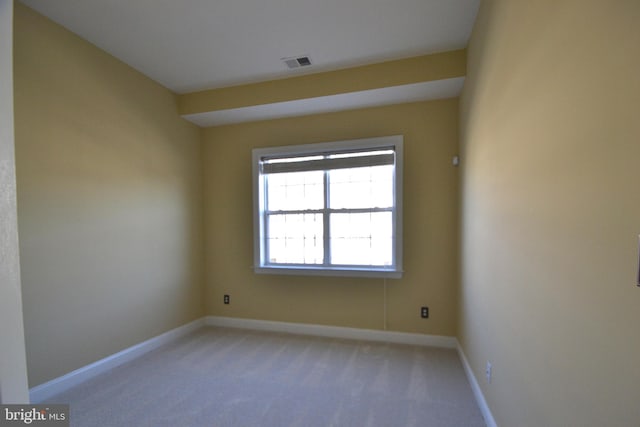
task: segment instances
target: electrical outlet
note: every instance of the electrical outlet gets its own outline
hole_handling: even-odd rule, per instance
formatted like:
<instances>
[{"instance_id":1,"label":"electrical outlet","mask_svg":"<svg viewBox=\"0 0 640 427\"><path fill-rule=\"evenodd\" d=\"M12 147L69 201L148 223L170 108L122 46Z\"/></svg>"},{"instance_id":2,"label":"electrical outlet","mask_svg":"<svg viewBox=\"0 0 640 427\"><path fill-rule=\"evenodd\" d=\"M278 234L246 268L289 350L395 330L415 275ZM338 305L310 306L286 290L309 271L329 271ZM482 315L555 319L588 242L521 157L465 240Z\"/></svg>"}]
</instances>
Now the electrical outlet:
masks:
<instances>
[{"instance_id":1,"label":"electrical outlet","mask_svg":"<svg viewBox=\"0 0 640 427\"><path fill-rule=\"evenodd\" d=\"M224 295L223 300L225 305L226 304L230 304L230 296L228 295Z\"/></svg>"},{"instance_id":2,"label":"electrical outlet","mask_svg":"<svg viewBox=\"0 0 640 427\"><path fill-rule=\"evenodd\" d=\"M427 307L421 307L421 312L420 310L421 318L427 319L428 317L429 319L429 308Z\"/></svg>"},{"instance_id":3,"label":"electrical outlet","mask_svg":"<svg viewBox=\"0 0 640 427\"><path fill-rule=\"evenodd\" d=\"M487 383L490 384L491 384L492 380L492 365L488 360L487 362L485 371Z\"/></svg>"}]
</instances>

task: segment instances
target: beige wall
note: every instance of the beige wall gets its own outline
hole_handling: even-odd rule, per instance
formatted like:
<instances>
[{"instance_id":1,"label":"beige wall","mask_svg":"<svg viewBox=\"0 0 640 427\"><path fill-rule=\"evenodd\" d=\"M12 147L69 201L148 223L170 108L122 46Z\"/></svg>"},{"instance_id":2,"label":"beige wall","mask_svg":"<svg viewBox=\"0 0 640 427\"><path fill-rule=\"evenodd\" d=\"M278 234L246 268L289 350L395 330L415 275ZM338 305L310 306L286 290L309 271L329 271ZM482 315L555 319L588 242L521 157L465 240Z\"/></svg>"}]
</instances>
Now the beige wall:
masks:
<instances>
[{"instance_id":1,"label":"beige wall","mask_svg":"<svg viewBox=\"0 0 640 427\"><path fill-rule=\"evenodd\" d=\"M418 83L464 77L466 65L466 50L462 49L403 59L344 69L297 76L281 79L201 91L178 95L178 110L180 114L200 113L318 97L334 95Z\"/></svg>"},{"instance_id":2,"label":"beige wall","mask_svg":"<svg viewBox=\"0 0 640 427\"><path fill-rule=\"evenodd\" d=\"M295 118L207 128L204 135L207 296L207 312L212 315L376 329L384 329L383 280L378 279L256 275L252 270L253 253L251 159L251 150L257 147L278 146L400 134L404 135L404 278L397 280L387 280L387 326L389 330L454 336L456 325L458 170L451 165L451 157L457 153L458 100L450 99ZM420 305L430 306L430 320L419 319ZM231 305L223 305L223 294L230 294Z\"/></svg>"},{"instance_id":3,"label":"beige wall","mask_svg":"<svg viewBox=\"0 0 640 427\"><path fill-rule=\"evenodd\" d=\"M22 310L16 203L16 185L14 151L12 55L13 26L13 0L0 0L0 344L0 403L28 403L29 399L27 384L27 377Z\"/></svg>"},{"instance_id":4,"label":"beige wall","mask_svg":"<svg viewBox=\"0 0 640 427\"><path fill-rule=\"evenodd\" d=\"M199 129L177 117L175 95L90 44L17 3L15 13L15 97L18 212L26 342L30 386L34 386L202 316L203 312L201 135Z\"/></svg>"},{"instance_id":5,"label":"beige wall","mask_svg":"<svg viewBox=\"0 0 640 427\"><path fill-rule=\"evenodd\" d=\"M459 337L499 426L638 426L640 422L640 341L637 328L640 323L640 288L635 286L640 226L640 198L638 194L640 147L640 55L640 2L633 0L527 1L499 0L483 1L469 47L468 74L461 102L461 138L463 147L462 270ZM493 361L493 384L484 382L484 366L487 360Z\"/></svg>"}]
</instances>

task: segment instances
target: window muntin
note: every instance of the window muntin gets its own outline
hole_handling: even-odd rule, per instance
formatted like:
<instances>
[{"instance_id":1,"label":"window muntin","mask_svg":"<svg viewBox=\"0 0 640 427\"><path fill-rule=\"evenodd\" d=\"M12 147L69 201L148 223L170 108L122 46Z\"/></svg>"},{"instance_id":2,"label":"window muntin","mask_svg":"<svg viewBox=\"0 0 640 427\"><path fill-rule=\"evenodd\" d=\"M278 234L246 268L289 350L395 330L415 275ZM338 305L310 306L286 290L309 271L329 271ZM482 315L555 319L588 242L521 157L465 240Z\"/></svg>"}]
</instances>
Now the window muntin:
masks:
<instances>
[{"instance_id":1,"label":"window muntin","mask_svg":"<svg viewBox=\"0 0 640 427\"><path fill-rule=\"evenodd\" d=\"M269 174L265 179L268 205L267 209L270 211L284 211L318 209L322 209L324 205L324 173L321 171L310 171L306 172L299 172L279 173Z\"/></svg>"},{"instance_id":2,"label":"window muntin","mask_svg":"<svg viewBox=\"0 0 640 427\"><path fill-rule=\"evenodd\" d=\"M385 165L387 166L364 167L332 170L329 175L330 181L330 205L332 209L348 208L393 207L393 183L394 165Z\"/></svg>"},{"instance_id":3,"label":"window muntin","mask_svg":"<svg viewBox=\"0 0 640 427\"><path fill-rule=\"evenodd\" d=\"M399 277L401 273L401 232L402 136L253 150L254 176L255 268L256 272L351 275Z\"/></svg>"},{"instance_id":4,"label":"window muntin","mask_svg":"<svg viewBox=\"0 0 640 427\"><path fill-rule=\"evenodd\" d=\"M319 265L323 263L324 256L322 239L324 235L322 214L304 213L296 214L276 213L267 216L267 227L269 234L266 243L268 258L268 264L275 265L280 265L308 264Z\"/></svg>"},{"instance_id":5,"label":"window muntin","mask_svg":"<svg viewBox=\"0 0 640 427\"><path fill-rule=\"evenodd\" d=\"M392 246L393 242L392 229L392 212L381 212L351 213L335 213L330 215L331 233L330 241L331 249L331 262L339 265L377 266L387 268L393 266L393 255Z\"/></svg>"}]
</instances>

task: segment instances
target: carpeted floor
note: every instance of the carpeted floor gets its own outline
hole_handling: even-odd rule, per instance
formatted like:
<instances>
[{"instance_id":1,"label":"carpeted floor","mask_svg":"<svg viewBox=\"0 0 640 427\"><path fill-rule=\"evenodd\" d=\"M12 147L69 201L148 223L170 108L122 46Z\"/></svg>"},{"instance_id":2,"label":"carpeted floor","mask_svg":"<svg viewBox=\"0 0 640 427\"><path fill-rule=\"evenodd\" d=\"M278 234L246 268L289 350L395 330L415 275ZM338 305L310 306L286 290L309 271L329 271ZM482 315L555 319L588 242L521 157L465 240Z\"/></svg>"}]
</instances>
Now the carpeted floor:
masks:
<instances>
[{"instance_id":1,"label":"carpeted floor","mask_svg":"<svg viewBox=\"0 0 640 427\"><path fill-rule=\"evenodd\" d=\"M71 425L75 427L145 426L190 427L249 427L254 426L277 427L378 426L472 427L485 425L455 350L283 334L223 328L205 328L49 399L48 403L70 403Z\"/></svg>"}]
</instances>

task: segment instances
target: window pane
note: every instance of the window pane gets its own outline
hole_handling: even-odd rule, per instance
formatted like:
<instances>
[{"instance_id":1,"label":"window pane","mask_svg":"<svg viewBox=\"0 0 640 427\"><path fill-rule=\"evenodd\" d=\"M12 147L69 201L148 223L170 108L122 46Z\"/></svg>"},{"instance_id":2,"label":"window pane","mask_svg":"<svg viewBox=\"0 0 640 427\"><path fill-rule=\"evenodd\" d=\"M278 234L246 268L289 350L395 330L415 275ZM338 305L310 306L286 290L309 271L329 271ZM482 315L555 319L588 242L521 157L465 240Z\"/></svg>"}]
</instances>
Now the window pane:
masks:
<instances>
[{"instance_id":1,"label":"window pane","mask_svg":"<svg viewBox=\"0 0 640 427\"><path fill-rule=\"evenodd\" d=\"M301 172L281 173L271 174L266 176L268 208L270 211L287 210L322 209L324 204L323 187L324 189L324 173L321 171L314 171L310 172Z\"/></svg>"},{"instance_id":2,"label":"window pane","mask_svg":"<svg viewBox=\"0 0 640 427\"><path fill-rule=\"evenodd\" d=\"M384 208L393 206L393 172L394 168L391 164L387 166L361 167L348 169L341 169L331 170L329 175L330 189L330 207L333 209L350 208Z\"/></svg>"},{"instance_id":3,"label":"window pane","mask_svg":"<svg viewBox=\"0 0 640 427\"><path fill-rule=\"evenodd\" d=\"M323 225L322 214L276 214L267 216L269 236L267 240L269 259L269 263L276 264L322 264L324 255L323 246Z\"/></svg>"},{"instance_id":4,"label":"window pane","mask_svg":"<svg viewBox=\"0 0 640 427\"><path fill-rule=\"evenodd\" d=\"M392 266L393 233L392 212L377 212L375 213L342 213L330 215L331 247L332 264L347 265L380 266Z\"/></svg>"}]
</instances>

